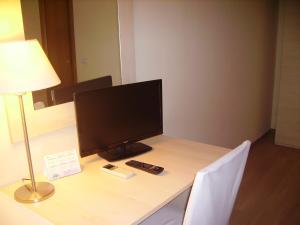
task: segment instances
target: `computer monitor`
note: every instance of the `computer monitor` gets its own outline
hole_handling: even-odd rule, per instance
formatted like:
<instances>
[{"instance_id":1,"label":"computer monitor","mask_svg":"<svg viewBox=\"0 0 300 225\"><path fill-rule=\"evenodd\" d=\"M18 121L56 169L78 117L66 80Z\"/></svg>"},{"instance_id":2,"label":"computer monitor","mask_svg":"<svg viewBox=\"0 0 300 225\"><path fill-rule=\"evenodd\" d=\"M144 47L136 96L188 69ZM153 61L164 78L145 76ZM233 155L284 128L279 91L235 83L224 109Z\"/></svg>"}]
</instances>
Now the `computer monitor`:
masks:
<instances>
[{"instance_id":1,"label":"computer monitor","mask_svg":"<svg viewBox=\"0 0 300 225\"><path fill-rule=\"evenodd\" d=\"M126 158L137 155L152 149L151 147L137 141L164 133L163 132L162 107L162 80L149 81L123 85L96 90L76 93L74 98L77 126L80 156L83 157L97 153L102 157L109 161L113 161Z\"/></svg>"}]
</instances>

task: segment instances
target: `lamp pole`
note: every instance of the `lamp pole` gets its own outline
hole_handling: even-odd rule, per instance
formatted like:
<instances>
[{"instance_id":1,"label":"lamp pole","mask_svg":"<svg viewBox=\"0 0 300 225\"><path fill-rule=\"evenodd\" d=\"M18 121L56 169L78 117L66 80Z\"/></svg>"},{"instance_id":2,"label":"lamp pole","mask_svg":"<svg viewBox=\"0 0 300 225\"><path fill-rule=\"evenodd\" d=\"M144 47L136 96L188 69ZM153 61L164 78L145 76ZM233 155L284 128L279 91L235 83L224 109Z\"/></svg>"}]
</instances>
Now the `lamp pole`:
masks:
<instances>
[{"instance_id":1,"label":"lamp pole","mask_svg":"<svg viewBox=\"0 0 300 225\"><path fill-rule=\"evenodd\" d=\"M22 124L24 137L26 150L28 165L30 174L31 186L27 185L26 184L22 186L15 191L15 198L18 202L27 203L33 203L38 202L44 200L48 198L54 194L55 190L54 186L50 183L46 182L36 182L35 180L33 168L29 142L26 122L24 106L23 101L23 94L19 94L18 97L21 115L22 120Z\"/></svg>"},{"instance_id":2,"label":"lamp pole","mask_svg":"<svg viewBox=\"0 0 300 225\"><path fill-rule=\"evenodd\" d=\"M32 190L33 192L37 192L36 184L34 175L32 163L30 149L28 135L26 122L24 109L23 100L23 95L21 94L19 95L18 96L20 109L21 113L22 123L23 133L25 142L27 159L29 168L31 184L32 184Z\"/></svg>"}]
</instances>

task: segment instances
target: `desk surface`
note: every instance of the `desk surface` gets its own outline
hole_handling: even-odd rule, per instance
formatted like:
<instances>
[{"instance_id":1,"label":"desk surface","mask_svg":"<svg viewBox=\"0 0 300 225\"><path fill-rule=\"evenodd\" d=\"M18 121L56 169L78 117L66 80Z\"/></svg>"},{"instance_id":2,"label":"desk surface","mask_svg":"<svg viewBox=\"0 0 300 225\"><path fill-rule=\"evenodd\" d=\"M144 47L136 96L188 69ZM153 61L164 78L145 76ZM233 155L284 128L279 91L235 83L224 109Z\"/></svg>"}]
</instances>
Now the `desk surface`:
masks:
<instances>
[{"instance_id":1,"label":"desk surface","mask_svg":"<svg viewBox=\"0 0 300 225\"><path fill-rule=\"evenodd\" d=\"M56 192L52 197L42 202L35 204L24 204L24 205L45 218L55 225L94 225L103 224L107 225L114 224L116 225L137 224L183 192L191 186L196 172L219 158L226 153L228 149L180 139L174 139L163 136L159 136L154 138L148 139L142 142L152 146L153 150L139 156L132 158L145 162L165 167L165 171L160 175L154 175L126 166L125 163L128 159L112 163L131 170L137 175L127 180L103 172L99 169L108 162L95 155L81 159L82 169L81 173L50 182L55 186ZM20 186L20 183L2 189L0 190L13 198L14 191Z\"/></svg>"}]
</instances>

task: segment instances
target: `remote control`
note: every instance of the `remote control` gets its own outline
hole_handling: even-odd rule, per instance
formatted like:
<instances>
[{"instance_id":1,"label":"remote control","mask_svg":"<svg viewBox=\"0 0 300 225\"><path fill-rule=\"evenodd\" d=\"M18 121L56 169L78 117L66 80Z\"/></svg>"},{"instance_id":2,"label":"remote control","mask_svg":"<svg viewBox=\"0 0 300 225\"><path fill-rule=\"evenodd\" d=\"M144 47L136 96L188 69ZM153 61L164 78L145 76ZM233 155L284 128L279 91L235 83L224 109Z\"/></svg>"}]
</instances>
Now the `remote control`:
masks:
<instances>
[{"instance_id":1,"label":"remote control","mask_svg":"<svg viewBox=\"0 0 300 225\"><path fill-rule=\"evenodd\" d=\"M130 171L123 168L121 168L111 164L108 164L106 165L102 167L101 166L101 170L107 173L108 173L118 176L122 178L127 179L133 176L134 174L134 173Z\"/></svg>"},{"instance_id":2,"label":"remote control","mask_svg":"<svg viewBox=\"0 0 300 225\"><path fill-rule=\"evenodd\" d=\"M148 172L152 174L155 174L156 175L162 172L164 169L163 167L157 166L150 164L134 160L129 160L131 161L127 161L125 164L132 167Z\"/></svg>"}]
</instances>

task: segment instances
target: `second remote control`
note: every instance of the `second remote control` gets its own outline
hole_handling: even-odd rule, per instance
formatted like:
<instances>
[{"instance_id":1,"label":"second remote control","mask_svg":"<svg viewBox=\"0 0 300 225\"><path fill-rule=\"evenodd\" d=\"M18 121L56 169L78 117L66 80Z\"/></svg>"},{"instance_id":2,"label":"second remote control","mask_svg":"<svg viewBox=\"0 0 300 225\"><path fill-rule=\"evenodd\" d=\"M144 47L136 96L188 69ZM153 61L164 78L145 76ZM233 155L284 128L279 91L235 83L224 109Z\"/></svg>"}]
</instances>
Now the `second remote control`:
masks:
<instances>
[{"instance_id":1,"label":"second remote control","mask_svg":"<svg viewBox=\"0 0 300 225\"><path fill-rule=\"evenodd\" d=\"M144 171L151 173L156 175L162 172L164 169L163 167L157 166L150 164L134 160L129 160L131 161L127 161L125 164L132 167L143 170Z\"/></svg>"}]
</instances>

